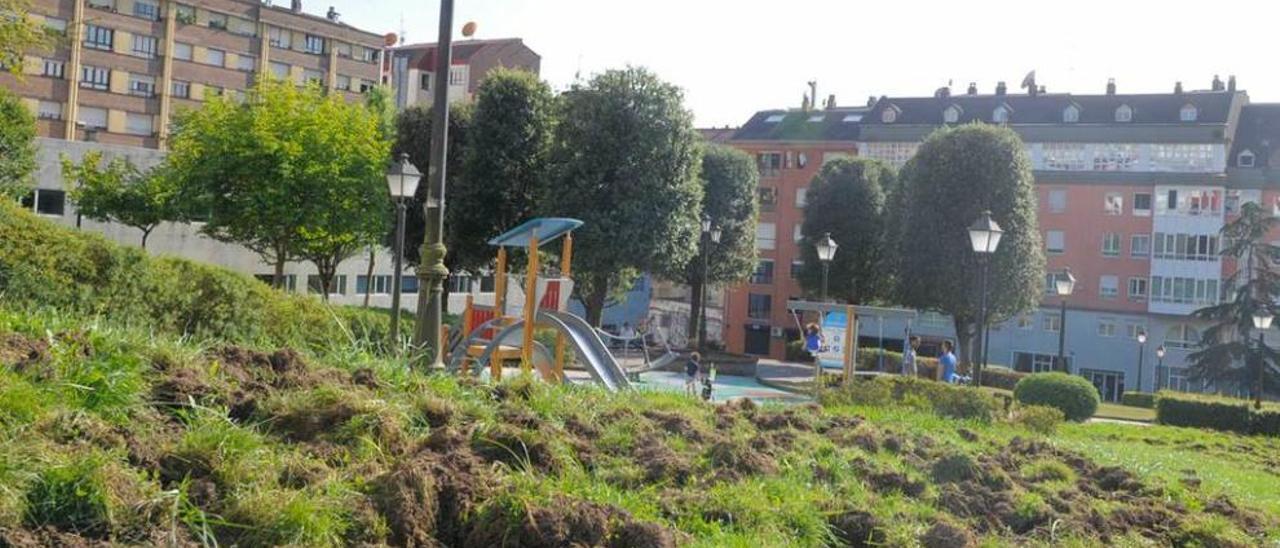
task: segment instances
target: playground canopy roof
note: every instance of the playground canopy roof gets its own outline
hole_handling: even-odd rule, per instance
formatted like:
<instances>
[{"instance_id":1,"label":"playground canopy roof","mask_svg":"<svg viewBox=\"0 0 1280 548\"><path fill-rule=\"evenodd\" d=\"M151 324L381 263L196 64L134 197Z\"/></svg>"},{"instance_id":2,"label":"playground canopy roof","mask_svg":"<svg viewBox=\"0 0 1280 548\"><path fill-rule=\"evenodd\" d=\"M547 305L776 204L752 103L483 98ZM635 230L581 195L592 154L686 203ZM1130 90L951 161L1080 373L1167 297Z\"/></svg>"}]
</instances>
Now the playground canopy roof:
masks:
<instances>
[{"instance_id":1,"label":"playground canopy roof","mask_svg":"<svg viewBox=\"0 0 1280 548\"><path fill-rule=\"evenodd\" d=\"M529 247L533 235L536 231L539 247L574 230L585 223L580 220L569 218L534 218L489 240L489 244L494 246Z\"/></svg>"}]
</instances>

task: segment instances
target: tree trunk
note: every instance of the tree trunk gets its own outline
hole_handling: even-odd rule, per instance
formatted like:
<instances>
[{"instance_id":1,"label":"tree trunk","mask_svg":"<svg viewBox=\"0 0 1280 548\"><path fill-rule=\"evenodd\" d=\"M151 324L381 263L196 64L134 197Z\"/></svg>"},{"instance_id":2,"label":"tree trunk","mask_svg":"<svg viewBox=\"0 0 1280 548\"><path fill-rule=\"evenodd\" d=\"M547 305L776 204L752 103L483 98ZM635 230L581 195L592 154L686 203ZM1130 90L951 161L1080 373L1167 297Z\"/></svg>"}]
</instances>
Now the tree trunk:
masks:
<instances>
[{"instance_id":1,"label":"tree trunk","mask_svg":"<svg viewBox=\"0 0 1280 548\"><path fill-rule=\"evenodd\" d=\"M272 286L277 289L286 290L284 286L284 273L285 263L284 254L277 252L275 259Z\"/></svg>"},{"instance_id":2,"label":"tree trunk","mask_svg":"<svg viewBox=\"0 0 1280 548\"><path fill-rule=\"evenodd\" d=\"M958 343L957 356L959 363L968 363L972 369L974 363L980 358L979 346L981 339L981 331L977 326L977 322L956 316L953 319Z\"/></svg>"},{"instance_id":3,"label":"tree trunk","mask_svg":"<svg viewBox=\"0 0 1280 548\"><path fill-rule=\"evenodd\" d=\"M321 281L321 294L323 302L328 302L330 294L332 290L336 264L326 260L315 261Z\"/></svg>"},{"instance_id":4,"label":"tree trunk","mask_svg":"<svg viewBox=\"0 0 1280 548\"><path fill-rule=\"evenodd\" d=\"M690 284L690 309L689 320L686 332L688 335L689 346L694 346L698 340L700 321L701 321L703 294L705 290L705 285L702 280L697 280Z\"/></svg>"},{"instance_id":5,"label":"tree trunk","mask_svg":"<svg viewBox=\"0 0 1280 548\"><path fill-rule=\"evenodd\" d=\"M370 246L369 253L369 259L366 278L366 291L363 300L363 307L368 308L372 291L374 266L375 262L375 253L376 249L374 246Z\"/></svg>"},{"instance_id":6,"label":"tree trunk","mask_svg":"<svg viewBox=\"0 0 1280 548\"><path fill-rule=\"evenodd\" d=\"M154 228L154 227L146 228L142 229L141 247L145 250L147 246L148 237Z\"/></svg>"},{"instance_id":7,"label":"tree trunk","mask_svg":"<svg viewBox=\"0 0 1280 548\"><path fill-rule=\"evenodd\" d=\"M584 303L586 310L586 321L591 325L598 328L601 326L603 314L609 290L609 278L608 274L597 274L592 281L592 289Z\"/></svg>"}]
</instances>

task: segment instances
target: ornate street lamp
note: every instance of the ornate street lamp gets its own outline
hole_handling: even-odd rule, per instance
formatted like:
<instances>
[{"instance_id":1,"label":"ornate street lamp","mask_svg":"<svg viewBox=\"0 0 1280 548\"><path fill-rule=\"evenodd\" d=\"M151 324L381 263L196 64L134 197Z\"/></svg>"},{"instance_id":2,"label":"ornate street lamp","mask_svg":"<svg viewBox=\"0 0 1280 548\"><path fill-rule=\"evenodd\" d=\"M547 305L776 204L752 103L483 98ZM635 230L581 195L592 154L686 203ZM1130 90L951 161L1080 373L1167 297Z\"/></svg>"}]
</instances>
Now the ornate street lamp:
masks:
<instances>
[{"instance_id":1,"label":"ornate street lamp","mask_svg":"<svg viewBox=\"0 0 1280 548\"><path fill-rule=\"evenodd\" d=\"M1060 321L1059 330L1058 369L1069 374L1070 369L1065 359L1065 332L1067 299L1073 292L1076 279L1071 273L1070 268L1065 268L1063 274L1055 278L1055 289L1057 294L1061 299Z\"/></svg>"},{"instance_id":2,"label":"ornate street lamp","mask_svg":"<svg viewBox=\"0 0 1280 548\"><path fill-rule=\"evenodd\" d=\"M1156 372L1157 377L1155 391L1158 392L1163 388L1167 374L1164 370L1163 359L1166 353L1166 347L1162 344L1156 348L1156 353L1158 361Z\"/></svg>"},{"instance_id":3,"label":"ornate street lamp","mask_svg":"<svg viewBox=\"0 0 1280 548\"><path fill-rule=\"evenodd\" d=\"M839 246L831 237L830 233L826 232L821 239L814 243L818 259L822 262L823 272L821 290L821 298L822 302L827 302L829 272L830 264Z\"/></svg>"},{"instance_id":4,"label":"ornate street lamp","mask_svg":"<svg viewBox=\"0 0 1280 548\"><path fill-rule=\"evenodd\" d=\"M1147 340L1147 335L1145 330L1140 330L1137 335L1137 339L1139 347L1139 357L1137 373L1136 392L1142 392L1143 365L1145 354L1145 344Z\"/></svg>"},{"instance_id":5,"label":"ornate street lamp","mask_svg":"<svg viewBox=\"0 0 1280 548\"><path fill-rule=\"evenodd\" d=\"M400 303L402 284L402 267L406 210L406 202L414 197L421 177L420 173L408 159L408 155L401 153L391 165L386 175L389 190L396 207L396 216L394 250L394 269L393 273L390 332L392 343L397 350L400 346L399 325L401 308ZM366 292L372 292L373 279L366 280Z\"/></svg>"},{"instance_id":6,"label":"ornate street lamp","mask_svg":"<svg viewBox=\"0 0 1280 548\"><path fill-rule=\"evenodd\" d=\"M981 298L979 332L980 355L975 366L975 373L973 380L975 386L980 386L981 364L985 363L987 353L986 342L982 336L982 329L987 325L987 308L988 290L987 285L989 256L995 252L1000 242L1003 232L1000 226L992 219L990 211L983 211L981 215L968 229L971 245L979 260L981 273Z\"/></svg>"},{"instance_id":7,"label":"ornate street lamp","mask_svg":"<svg viewBox=\"0 0 1280 548\"><path fill-rule=\"evenodd\" d=\"M1264 338L1265 331L1270 328L1273 318L1272 314L1269 310L1261 309L1254 313L1253 318L1254 327L1258 330L1258 373L1256 381L1255 394L1255 409L1261 409L1261 405L1264 386L1264 375L1266 364L1263 352L1265 347Z\"/></svg>"},{"instance_id":8,"label":"ornate street lamp","mask_svg":"<svg viewBox=\"0 0 1280 548\"><path fill-rule=\"evenodd\" d=\"M704 242L702 249L703 268L702 273L702 286L699 307L700 305L698 332L698 348L705 351L706 345L707 317L707 295L710 285L708 278L709 274L708 259L711 245L719 243L721 238L721 228L713 223L711 219L708 217L703 219L701 225Z\"/></svg>"}]
</instances>

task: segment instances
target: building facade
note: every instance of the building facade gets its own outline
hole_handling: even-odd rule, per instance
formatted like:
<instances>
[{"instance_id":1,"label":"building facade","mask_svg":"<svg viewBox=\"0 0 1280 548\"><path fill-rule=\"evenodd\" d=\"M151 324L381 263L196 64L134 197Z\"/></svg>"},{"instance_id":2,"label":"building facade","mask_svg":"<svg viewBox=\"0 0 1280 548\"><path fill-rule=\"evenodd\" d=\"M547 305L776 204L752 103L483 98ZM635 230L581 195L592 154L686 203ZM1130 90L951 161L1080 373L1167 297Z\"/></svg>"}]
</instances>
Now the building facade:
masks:
<instances>
[{"instance_id":1,"label":"building facade","mask_svg":"<svg viewBox=\"0 0 1280 548\"><path fill-rule=\"evenodd\" d=\"M1271 146L1280 136L1280 105L1251 105L1245 92L1215 78L1208 90L1184 91L1180 83L1171 93L1118 94L1113 82L1097 95L1027 93L1009 94L1002 83L993 94L978 94L974 86L960 96L943 89L931 97L880 97L863 115L851 147L863 156L902 166L929 134L940 127L976 122L1007 125L1021 136L1033 166L1037 188L1039 225L1047 259L1044 300L1040 309L991 327L989 361L1025 372L1051 369L1057 354L1059 330L1066 329L1066 358L1072 371L1091 380L1107 400L1117 400L1123 391L1161 389L1238 391L1238 387L1194 386L1187 378L1187 355L1198 345L1204 324L1190 316L1193 311L1219 302L1229 290L1225 282L1236 267L1219 257L1221 228L1233 219L1243 202L1259 202L1280 215ZM768 319L731 301L727 318L730 349L780 358L788 319L772 312ZM949 318L926 313L912 326L871 319L861 325L861 340L890 338L889 347L898 349L907 330L934 339L955 337ZM1053 281L1068 266L1077 280L1063 326ZM731 336L766 326L775 334L768 347ZM774 284L766 288L750 285L735 291L750 295L792 292L792 283ZM761 153L780 144L735 142L736 146ZM796 255L796 243L788 251L762 249L762 255ZM762 160L762 175L773 170L773 160ZM796 184L808 184L806 174L798 172ZM1147 335L1145 345L1138 344L1139 333Z\"/></svg>"},{"instance_id":2,"label":"building facade","mask_svg":"<svg viewBox=\"0 0 1280 548\"><path fill-rule=\"evenodd\" d=\"M539 75L541 57L518 38L485 40L461 40L453 43L451 63L448 80L448 96L451 102L472 100L479 84L490 71L500 67L521 69ZM399 46L392 49L388 65L389 80L393 82L398 108L404 108L415 105L432 105L434 93L437 46L434 42Z\"/></svg>"}]
</instances>

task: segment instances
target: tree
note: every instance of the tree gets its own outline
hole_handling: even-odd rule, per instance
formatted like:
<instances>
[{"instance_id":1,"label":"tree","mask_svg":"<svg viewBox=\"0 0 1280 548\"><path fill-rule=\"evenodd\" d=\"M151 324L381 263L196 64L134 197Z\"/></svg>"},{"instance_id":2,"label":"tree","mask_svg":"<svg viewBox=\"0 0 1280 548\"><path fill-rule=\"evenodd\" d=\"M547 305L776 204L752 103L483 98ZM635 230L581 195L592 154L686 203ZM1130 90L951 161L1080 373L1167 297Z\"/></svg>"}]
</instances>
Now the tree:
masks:
<instances>
[{"instance_id":1,"label":"tree","mask_svg":"<svg viewBox=\"0 0 1280 548\"><path fill-rule=\"evenodd\" d=\"M1007 127L974 124L937 130L925 140L906 170L904 194L898 202L904 209L895 213L899 226L894 252L898 254L897 294L902 305L941 312L952 316L965 358L972 363L976 348L980 303L980 258L972 249L966 229L986 209L1005 231L997 251L989 259L988 323L1037 307L1043 291L1045 263L1036 215L1036 200L1030 162L1017 135Z\"/></svg>"},{"instance_id":2,"label":"tree","mask_svg":"<svg viewBox=\"0 0 1280 548\"><path fill-rule=\"evenodd\" d=\"M1280 363L1280 354L1270 347L1259 347L1254 335L1253 314L1274 314L1274 303L1280 302L1280 274L1276 270L1280 257L1280 248L1269 243L1268 234L1280 225L1280 221L1254 202L1247 202L1240 207L1240 217L1221 228L1222 256L1235 259L1237 265L1243 265L1224 280L1232 300L1197 310L1193 316L1213 323L1202 334L1201 348L1189 355L1191 380L1214 385L1249 386L1251 394L1258 400L1267 389L1280 389L1280 376L1274 365Z\"/></svg>"},{"instance_id":3,"label":"tree","mask_svg":"<svg viewBox=\"0 0 1280 548\"><path fill-rule=\"evenodd\" d=\"M820 292L823 275L823 267L817 256L814 244L828 233L840 246L830 265L829 296L848 302L859 303L872 303L889 297L891 276L887 276L890 250L887 245L887 195L895 185L895 175L889 165L877 160L841 158L826 163L808 186L802 231L804 239L799 249L804 266L800 273L799 282L809 292Z\"/></svg>"},{"instance_id":4,"label":"tree","mask_svg":"<svg viewBox=\"0 0 1280 548\"><path fill-rule=\"evenodd\" d=\"M425 212L423 208L429 189L430 146L432 119L431 107L424 106L411 106L402 111L397 118L397 140L393 150L393 154L405 153L423 176L413 200L409 201L406 215L404 261L408 265L417 267L420 257L420 244L425 236ZM473 110L468 102L451 106L449 119L446 194L446 220L445 243L449 250L456 249L459 235L451 228L455 217L475 212L460 211L450 202L450 196L458 186L463 173L463 158L467 149ZM452 271L458 268L455 252L446 254L446 266ZM387 247L393 246L394 228L386 237Z\"/></svg>"},{"instance_id":5,"label":"tree","mask_svg":"<svg viewBox=\"0 0 1280 548\"><path fill-rule=\"evenodd\" d=\"M0 88L0 199L21 197L30 191L32 186L32 175L37 167L35 141L36 129L35 118L27 107L10 91ZM0 25L4 24L1 15Z\"/></svg>"},{"instance_id":6,"label":"tree","mask_svg":"<svg viewBox=\"0 0 1280 548\"><path fill-rule=\"evenodd\" d=\"M49 28L32 19L29 15L30 3L26 0L0 0L0 67L15 75L21 75L24 57L29 51L45 49L53 44L56 34Z\"/></svg>"},{"instance_id":7,"label":"tree","mask_svg":"<svg viewBox=\"0 0 1280 548\"><path fill-rule=\"evenodd\" d=\"M495 256L486 241L534 216L547 184L547 164L554 121L554 97L549 86L527 71L500 69L488 74L478 88L460 182L452 187L447 206L449 229L453 234L448 249L456 268L474 270L490 263Z\"/></svg>"},{"instance_id":8,"label":"tree","mask_svg":"<svg viewBox=\"0 0 1280 548\"><path fill-rule=\"evenodd\" d=\"M383 139L392 142L396 141L396 129L397 114L391 90L388 86L379 85L372 88L366 95L365 104L378 119L379 132ZM368 244L368 259L365 279L372 284L377 252L380 242ZM363 299L363 307L368 308L373 289L370 284L366 289ZM391 225L392 233L390 237L394 238L394 221ZM390 212L394 219L395 211Z\"/></svg>"},{"instance_id":9,"label":"tree","mask_svg":"<svg viewBox=\"0 0 1280 548\"><path fill-rule=\"evenodd\" d=\"M752 157L743 151L717 144L705 144L699 179L704 193L700 218L709 219L721 230L720 243L711 243L700 237L696 257L707 256L705 283L703 277L703 260L690 260L680 280L690 286L690 301L691 311L687 333L692 337L698 333L701 322L701 305L708 283L728 284L743 281L751 274L756 263L755 235L757 218L757 204L758 170Z\"/></svg>"},{"instance_id":10,"label":"tree","mask_svg":"<svg viewBox=\"0 0 1280 548\"><path fill-rule=\"evenodd\" d=\"M316 85L300 88L290 83L268 79L258 83L243 104L224 98L207 102L203 108L178 114L167 164L179 184L183 200L208 213L201 231L216 239L246 246L275 267L274 284L280 286L286 261L303 257L316 263L327 295L336 263L354 247L369 241L365 232L377 227L380 235L388 209L384 177L390 144L380 136L377 118L364 105L347 103L335 95L325 96Z\"/></svg>"},{"instance_id":11,"label":"tree","mask_svg":"<svg viewBox=\"0 0 1280 548\"><path fill-rule=\"evenodd\" d=\"M62 172L65 184L70 190L69 194L79 213L88 218L103 222L114 222L135 228L142 232L140 246L145 249L149 235L162 222L179 220L182 211L178 197L178 190L172 177L166 177L161 167L141 172L128 158L116 157L104 166L102 151L86 152L79 165L67 158L62 159Z\"/></svg>"},{"instance_id":12,"label":"tree","mask_svg":"<svg viewBox=\"0 0 1280 548\"><path fill-rule=\"evenodd\" d=\"M598 326L611 285L629 285L636 275L629 271L646 271L668 278L680 275L697 249L702 192L696 175L700 164L698 136L692 125L692 115L683 107L681 90L639 67L607 71L563 94L552 159L554 173L545 208L547 214L579 218L586 223L575 235L574 276L587 310L587 321Z\"/></svg>"}]
</instances>

